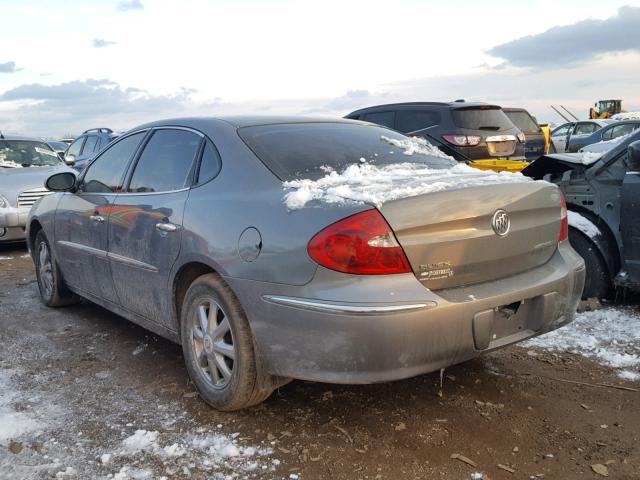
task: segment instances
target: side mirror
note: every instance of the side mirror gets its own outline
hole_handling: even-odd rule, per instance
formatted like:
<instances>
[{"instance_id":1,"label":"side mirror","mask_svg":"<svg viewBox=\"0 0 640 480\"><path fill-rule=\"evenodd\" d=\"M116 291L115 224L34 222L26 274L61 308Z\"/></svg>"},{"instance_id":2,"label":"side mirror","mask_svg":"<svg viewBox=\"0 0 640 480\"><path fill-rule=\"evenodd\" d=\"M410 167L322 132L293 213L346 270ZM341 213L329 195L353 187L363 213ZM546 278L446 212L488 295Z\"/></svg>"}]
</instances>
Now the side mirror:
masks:
<instances>
[{"instance_id":1,"label":"side mirror","mask_svg":"<svg viewBox=\"0 0 640 480\"><path fill-rule=\"evenodd\" d=\"M46 188L51 191L58 191L62 192L67 191L71 191L75 187L76 183L76 174L69 172L62 172L53 175L48 178L45 183Z\"/></svg>"},{"instance_id":2,"label":"side mirror","mask_svg":"<svg viewBox=\"0 0 640 480\"><path fill-rule=\"evenodd\" d=\"M64 156L64 160L67 165L72 166L75 164L75 156L71 154Z\"/></svg>"},{"instance_id":3,"label":"side mirror","mask_svg":"<svg viewBox=\"0 0 640 480\"><path fill-rule=\"evenodd\" d=\"M636 172L640 172L640 141L635 141L629 145L627 153L627 157L625 162L629 170Z\"/></svg>"}]
</instances>

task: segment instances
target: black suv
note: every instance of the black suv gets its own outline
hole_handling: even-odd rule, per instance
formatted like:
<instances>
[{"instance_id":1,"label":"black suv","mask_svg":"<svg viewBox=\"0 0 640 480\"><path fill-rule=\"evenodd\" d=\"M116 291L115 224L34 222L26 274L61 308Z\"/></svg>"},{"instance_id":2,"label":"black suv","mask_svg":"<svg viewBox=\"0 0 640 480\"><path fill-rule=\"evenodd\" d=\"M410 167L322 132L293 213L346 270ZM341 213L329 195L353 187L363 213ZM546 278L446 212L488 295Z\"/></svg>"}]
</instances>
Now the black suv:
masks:
<instances>
[{"instance_id":1,"label":"black suv","mask_svg":"<svg viewBox=\"0 0 640 480\"><path fill-rule=\"evenodd\" d=\"M367 121L388 127L409 135L422 137L459 161L505 158L516 160L524 160L525 137L504 113L499 106L482 103L474 103L457 101L452 103L426 102L402 103L369 107L349 113L345 118Z\"/></svg>"},{"instance_id":2,"label":"black suv","mask_svg":"<svg viewBox=\"0 0 640 480\"><path fill-rule=\"evenodd\" d=\"M64 153L65 162L81 172L88 163L94 156L98 152L118 136L110 128L95 128L84 131L79 137L77 137Z\"/></svg>"}]
</instances>

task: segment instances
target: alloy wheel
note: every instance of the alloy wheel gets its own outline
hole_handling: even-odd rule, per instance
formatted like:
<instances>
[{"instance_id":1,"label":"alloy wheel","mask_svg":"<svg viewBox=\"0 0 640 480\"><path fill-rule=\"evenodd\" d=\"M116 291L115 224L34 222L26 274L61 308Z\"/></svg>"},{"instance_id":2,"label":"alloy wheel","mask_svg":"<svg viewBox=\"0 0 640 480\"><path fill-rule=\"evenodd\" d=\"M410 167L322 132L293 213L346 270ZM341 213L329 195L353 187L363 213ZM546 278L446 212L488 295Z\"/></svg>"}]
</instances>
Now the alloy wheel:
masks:
<instances>
[{"instance_id":1,"label":"alloy wheel","mask_svg":"<svg viewBox=\"0 0 640 480\"><path fill-rule=\"evenodd\" d=\"M40 285L46 298L48 299L52 296L54 279L53 276L53 269L51 259L51 257L47 243L43 241L39 243L38 252Z\"/></svg>"},{"instance_id":2,"label":"alloy wheel","mask_svg":"<svg viewBox=\"0 0 640 480\"><path fill-rule=\"evenodd\" d=\"M196 363L203 377L215 388L223 388L230 382L233 372L236 356L233 335L227 315L218 303L210 297L198 303L192 328L192 344L195 355Z\"/></svg>"}]
</instances>

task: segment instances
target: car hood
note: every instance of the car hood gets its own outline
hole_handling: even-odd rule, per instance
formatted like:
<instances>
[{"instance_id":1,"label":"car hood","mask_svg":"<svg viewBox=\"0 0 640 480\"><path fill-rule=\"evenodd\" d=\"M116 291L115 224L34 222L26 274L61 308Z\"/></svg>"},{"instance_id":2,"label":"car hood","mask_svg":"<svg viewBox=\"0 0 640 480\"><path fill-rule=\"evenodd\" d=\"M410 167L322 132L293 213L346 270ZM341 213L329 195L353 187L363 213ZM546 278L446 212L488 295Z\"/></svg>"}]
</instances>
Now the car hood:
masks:
<instances>
[{"instance_id":1,"label":"car hood","mask_svg":"<svg viewBox=\"0 0 640 480\"><path fill-rule=\"evenodd\" d=\"M77 173L72 169L62 164L57 166L35 167L0 168L0 195L5 196L12 206L16 206L18 194L25 190L33 188L42 188L47 178L53 174L67 171Z\"/></svg>"}]
</instances>

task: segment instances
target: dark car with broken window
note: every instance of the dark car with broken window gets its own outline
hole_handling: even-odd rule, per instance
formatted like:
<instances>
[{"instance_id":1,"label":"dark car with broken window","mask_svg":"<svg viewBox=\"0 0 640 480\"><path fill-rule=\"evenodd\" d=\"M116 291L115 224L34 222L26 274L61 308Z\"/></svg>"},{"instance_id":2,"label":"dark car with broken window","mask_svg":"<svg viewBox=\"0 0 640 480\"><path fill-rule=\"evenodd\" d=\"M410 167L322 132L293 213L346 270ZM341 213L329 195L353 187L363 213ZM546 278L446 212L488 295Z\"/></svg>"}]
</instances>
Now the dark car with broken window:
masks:
<instances>
[{"instance_id":1,"label":"dark car with broken window","mask_svg":"<svg viewBox=\"0 0 640 480\"><path fill-rule=\"evenodd\" d=\"M217 409L232 410L259 403L290 378L342 383L371 383L411 377L468 360L480 354L553 330L571 321L584 284L584 263L566 242L567 224L563 198L556 186L515 175L485 172L460 164L425 142L373 124L340 119L238 117L166 120L136 127L110 144L81 172L52 175L46 185L57 193L44 197L33 207L28 222L28 244L35 264L40 295L47 306L63 306L84 297L182 345L188 371L203 398Z\"/></svg>"},{"instance_id":2,"label":"dark car with broken window","mask_svg":"<svg viewBox=\"0 0 640 480\"><path fill-rule=\"evenodd\" d=\"M436 102L419 102L392 104L368 107L349 113L345 118L367 121L392 128L406 135L424 138L447 154L459 161L471 161L501 158L522 161L525 157L525 136L513 123L498 105L457 101L448 103Z\"/></svg>"},{"instance_id":3,"label":"dark car with broken window","mask_svg":"<svg viewBox=\"0 0 640 480\"><path fill-rule=\"evenodd\" d=\"M525 135L525 142L524 152L526 161L531 161L536 159L545 154L545 137L543 132L536 120L526 109L522 108L504 107L503 111L520 131Z\"/></svg>"},{"instance_id":4,"label":"dark car with broken window","mask_svg":"<svg viewBox=\"0 0 640 480\"><path fill-rule=\"evenodd\" d=\"M569 223L569 239L573 247L585 260L587 270L584 297L606 298L617 288L640 291L640 129L635 132L603 144L595 144L590 147L604 147L578 153L550 154L530 164L522 173L535 179L545 179L558 185L566 197Z\"/></svg>"}]
</instances>

